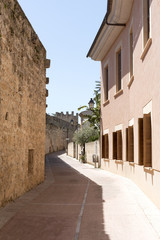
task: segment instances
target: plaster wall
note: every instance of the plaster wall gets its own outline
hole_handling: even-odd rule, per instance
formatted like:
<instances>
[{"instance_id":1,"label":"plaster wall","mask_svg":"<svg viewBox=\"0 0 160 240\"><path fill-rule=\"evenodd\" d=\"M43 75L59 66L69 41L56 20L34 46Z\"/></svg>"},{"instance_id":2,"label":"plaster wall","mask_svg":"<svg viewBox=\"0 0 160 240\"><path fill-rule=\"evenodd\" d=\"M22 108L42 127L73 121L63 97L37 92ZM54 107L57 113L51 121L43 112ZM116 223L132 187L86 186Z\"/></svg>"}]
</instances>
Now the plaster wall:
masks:
<instances>
[{"instance_id":1,"label":"plaster wall","mask_svg":"<svg viewBox=\"0 0 160 240\"><path fill-rule=\"evenodd\" d=\"M102 89L102 133L104 133L106 129L109 130L109 161L102 160L102 167L105 169L130 178L134 181L159 205L158 200L160 197L160 188L159 184L160 176L160 149L159 145L160 137L160 129L159 125L160 113L159 109L160 107L160 67L159 69L160 35L159 27L160 21L160 5L158 0L150 0L150 17L151 21L150 26L150 34L151 44L143 60L141 58L144 49L143 42L143 1L134 0L133 6L130 18L127 24L118 37L101 63ZM148 173L144 171L144 167L138 165L138 118L142 118L145 111L151 112L152 132L152 173ZM122 163L116 163L112 156L113 149L112 138L112 134L115 130L116 126L122 126L123 152ZM134 123L134 166L129 165L126 161L126 141L125 130L129 125L132 120ZM119 96L115 96L116 92L116 53L119 48L121 48L122 70L122 87L123 91ZM134 79L130 86L127 85L130 81L130 63L129 38L131 27L133 32L133 71ZM104 70L107 65L109 70L109 102L104 102Z\"/></svg>"},{"instance_id":2,"label":"plaster wall","mask_svg":"<svg viewBox=\"0 0 160 240\"><path fill-rule=\"evenodd\" d=\"M81 154L81 148L79 144L78 145L72 142L71 141L68 145L68 156L75 158L79 160L79 154Z\"/></svg>"},{"instance_id":3,"label":"plaster wall","mask_svg":"<svg viewBox=\"0 0 160 240\"><path fill-rule=\"evenodd\" d=\"M93 141L95 142L90 142L85 144L85 154L87 163L94 164L93 160L92 159L93 154L95 154L99 157L97 158L100 159L100 153L99 155L100 151L100 150L99 146L100 148L99 143L99 141Z\"/></svg>"}]
</instances>

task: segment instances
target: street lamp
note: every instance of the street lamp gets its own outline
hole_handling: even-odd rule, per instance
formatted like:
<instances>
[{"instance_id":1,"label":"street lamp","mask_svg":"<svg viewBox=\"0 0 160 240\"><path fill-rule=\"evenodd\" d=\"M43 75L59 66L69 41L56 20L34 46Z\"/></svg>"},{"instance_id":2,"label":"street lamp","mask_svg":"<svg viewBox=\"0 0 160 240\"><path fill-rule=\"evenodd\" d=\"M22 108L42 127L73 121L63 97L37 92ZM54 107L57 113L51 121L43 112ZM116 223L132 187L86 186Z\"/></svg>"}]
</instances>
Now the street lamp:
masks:
<instances>
[{"instance_id":1,"label":"street lamp","mask_svg":"<svg viewBox=\"0 0 160 240\"><path fill-rule=\"evenodd\" d=\"M89 104L89 108L91 109L94 108L94 102L92 98L91 98L88 104Z\"/></svg>"}]
</instances>

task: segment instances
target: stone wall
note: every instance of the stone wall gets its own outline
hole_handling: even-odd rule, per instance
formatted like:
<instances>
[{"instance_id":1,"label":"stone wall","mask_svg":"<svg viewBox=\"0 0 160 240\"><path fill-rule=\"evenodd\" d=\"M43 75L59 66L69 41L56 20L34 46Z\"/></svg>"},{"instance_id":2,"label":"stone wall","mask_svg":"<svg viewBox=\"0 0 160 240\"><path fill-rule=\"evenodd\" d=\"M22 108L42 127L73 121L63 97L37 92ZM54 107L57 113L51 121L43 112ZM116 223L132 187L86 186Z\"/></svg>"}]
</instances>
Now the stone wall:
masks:
<instances>
[{"instance_id":1,"label":"stone wall","mask_svg":"<svg viewBox=\"0 0 160 240\"><path fill-rule=\"evenodd\" d=\"M73 125L76 126L77 126L78 122L78 114L77 112L75 116L74 113L74 111L72 111L70 115L69 112L66 112L65 115L62 111L61 113L57 112L56 113L54 116L58 119L65 120L63 121L70 122L72 119L73 121Z\"/></svg>"},{"instance_id":2,"label":"stone wall","mask_svg":"<svg viewBox=\"0 0 160 240\"><path fill-rule=\"evenodd\" d=\"M0 85L0 206L4 205L7 201L14 199L44 180L44 165L45 143L45 125L46 89L45 85L46 79L46 69L48 63L46 60L46 52L38 37L30 24L21 8L16 0L1 0L0 3Z\"/></svg>"},{"instance_id":3,"label":"stone wall","mask_svg":"<svg viewBox=\"0 0 160 240\"><path fill-rule=\"evenodd\" d=\"M55 116L51 116L47 114L46 117L46 151L45 149L46 154L49 153L57 151L59 151L67 149L67 144L72 141L73 135L78 125L75 125L75 124L72 126L69 121L62 120L64 119L64 113L62 119L59 117ZM78 115L74 116L72 114L72 119L74 119L74 123L78 123Z\"/></svg>"}]
</instances>

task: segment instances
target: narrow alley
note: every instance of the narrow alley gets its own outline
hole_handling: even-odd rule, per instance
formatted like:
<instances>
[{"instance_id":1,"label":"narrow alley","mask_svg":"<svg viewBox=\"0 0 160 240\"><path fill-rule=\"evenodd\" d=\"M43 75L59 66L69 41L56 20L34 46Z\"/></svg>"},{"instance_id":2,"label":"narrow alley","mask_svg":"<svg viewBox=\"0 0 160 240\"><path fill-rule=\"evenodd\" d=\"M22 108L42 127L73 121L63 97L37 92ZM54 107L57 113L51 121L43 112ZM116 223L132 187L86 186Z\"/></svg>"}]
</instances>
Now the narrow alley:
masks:
<instances>
[{"instance_id":1,"label":"narrow alley","mask_svg":"<svg viewBox=\"0 0 160 240\"><path fill-rule=\"evenodd\" d=\"M22 196L14 202L9 204L5 207L0 209L0 240L79 240L156 240L160 239L160 212L156 206L141 192L139 188L128 179L112 174L100 169L96 169L92 166L87 164L83 164L76 160L67 156L62 152L50 154L46 156L46 179L44 183Z\"/></svg>"}]
</instances>

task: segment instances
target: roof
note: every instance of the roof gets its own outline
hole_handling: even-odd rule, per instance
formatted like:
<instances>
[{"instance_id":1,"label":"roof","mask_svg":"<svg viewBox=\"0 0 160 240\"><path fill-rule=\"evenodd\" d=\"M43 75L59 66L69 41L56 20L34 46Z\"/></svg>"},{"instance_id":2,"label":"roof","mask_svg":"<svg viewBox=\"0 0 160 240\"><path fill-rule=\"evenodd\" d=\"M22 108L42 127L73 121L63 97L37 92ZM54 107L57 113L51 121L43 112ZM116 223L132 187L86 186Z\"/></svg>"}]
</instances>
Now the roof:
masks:
<instances>
[{"instance_id":1,"label":"roof","mask_svg":"<svg viewBox=\"0 0 160 240\"><path fill-rule=\"evenodd\" d=\"M78 115L82 118L83 116L83 118L86 117L90 116L94 113L90 110L87 110L83 111Z\"/></svg>"},{"instance_id":2,"label":"roof","mask_svg":"<svg viewBox=\"0 0 160 240\"><path fill-rule=\"evenodd\" d=\"M88 52L87 57L91 57L93 60L97 61L101 61L109 50L113 43L119 35L123 28L124 28L124 24L127 23L128 19L129 19L132 7L133 1L134 0L108 0L107 12L105 15L101 25L93 42ZM106 20L109 20L107 21L113 25L110 25L106 24ZM119 26L116 24L120 24L123 23L123 25Z\"/></svg>"}]
</instances>

